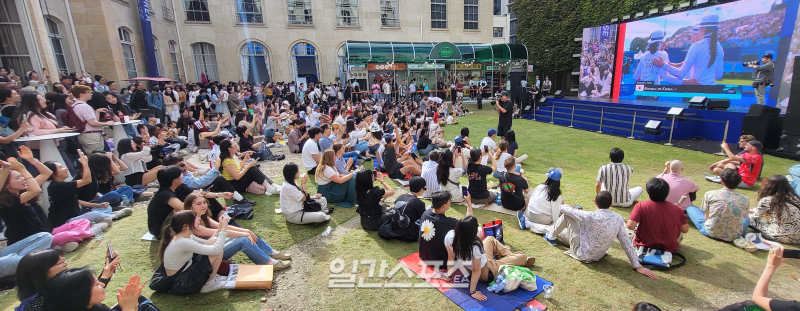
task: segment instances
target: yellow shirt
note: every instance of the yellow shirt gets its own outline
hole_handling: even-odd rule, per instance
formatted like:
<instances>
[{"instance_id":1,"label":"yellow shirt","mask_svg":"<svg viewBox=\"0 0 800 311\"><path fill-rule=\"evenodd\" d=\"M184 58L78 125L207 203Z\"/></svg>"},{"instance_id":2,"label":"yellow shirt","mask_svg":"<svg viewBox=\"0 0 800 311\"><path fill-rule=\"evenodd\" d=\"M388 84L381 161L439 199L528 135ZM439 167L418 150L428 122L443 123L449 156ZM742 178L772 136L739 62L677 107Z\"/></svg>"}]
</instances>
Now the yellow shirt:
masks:
<instances>
[{"instance_id":1,"label":"yellow shirt","mask_svg":"<svg viewBox=\"0 0 800 311\"><path fill-rule=\"evenodd\" d=\"M234 165L235 169L237 172L241 170L240 163L236 160L232 158L226 158L221 164L222 169L220 170L221 172L221 176L227 180L230 181L235 180L228 170L227 168L226 170L227 165Z\"/></svg>"}]
</instances>

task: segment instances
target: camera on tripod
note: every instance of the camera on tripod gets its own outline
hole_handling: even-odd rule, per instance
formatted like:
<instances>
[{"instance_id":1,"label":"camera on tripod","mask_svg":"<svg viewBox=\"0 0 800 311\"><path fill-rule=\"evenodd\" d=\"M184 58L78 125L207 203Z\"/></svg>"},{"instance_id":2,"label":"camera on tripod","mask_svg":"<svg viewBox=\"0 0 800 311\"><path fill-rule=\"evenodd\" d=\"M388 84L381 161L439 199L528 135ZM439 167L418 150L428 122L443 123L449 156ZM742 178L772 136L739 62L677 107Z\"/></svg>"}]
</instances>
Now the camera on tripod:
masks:
<instances>
[{"instance_id":1,"label":"camera on tripod","mask_svg":"<svg viewBox=\"0 0 800 311\"><path fill-rule=\"evenodd\" d=\"M743 67L748 67L752 65L758 66L761 65L761 61L759 60L756 60L748 62L743 62Z\"/></svg>"}]
</instances>

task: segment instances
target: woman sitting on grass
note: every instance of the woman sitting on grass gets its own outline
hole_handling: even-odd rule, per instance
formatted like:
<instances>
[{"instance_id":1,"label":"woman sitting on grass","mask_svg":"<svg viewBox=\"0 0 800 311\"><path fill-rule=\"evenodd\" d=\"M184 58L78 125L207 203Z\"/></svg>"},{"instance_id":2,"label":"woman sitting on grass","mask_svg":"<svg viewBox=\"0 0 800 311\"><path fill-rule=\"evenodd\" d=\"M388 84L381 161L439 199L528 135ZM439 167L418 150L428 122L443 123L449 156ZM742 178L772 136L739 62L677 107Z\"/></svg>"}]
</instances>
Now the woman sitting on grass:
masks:
<instances>
[{"instance_id":1,"label":"woman sitting on grass","mask_svg":"<svg viewBox=\"0 0 800 311\"><path fill-rule=\"evenodd\" d=\"M528 158L528 154L524 154L520 156L516 155L519 148L515 138L515 133L513 130L509 130L503 139L509 143L508 153L515 157L515 163L519 164ZM503 161L499 163L504 163Z\"/></svg>"},{"instance_id":2,"label":"woman sitting on grass","mask_svg":"<svg viewBox=\"0 0 800 311\"><path fill-rule=\"evenodd\" d=\"M113 211L108 202L98 203L93 203L80 200L77 195L80 188L87 186L92 182L91 174L88 164L88 159L79 149L79 161L82 166L80 170L82 174L78 180L66 181L69 176L68 169L60 163L49 161L43 164L53 173L50 178L51 182L48 187L49 198L51 205L48 216L52 225L56 226L60 226L66 223L80 219L85 219L98 224L104 223L106 228L111 226L112 222L111 212Z\"/></svg>"},{"instance_id":3,"label":"woman sitting on grass","mask_svg":"<svg viewBox=\"0 0 800 311\"><path fill-rule=\"evenodd\" d=\"M254 263L258 265L274 265L274 271L282 270L289 267L291 256L277 252L264 241L249 230L232 226L228 226L226 231L231 239L224 244L223 260L228 260L235 254L241 251ZM216 229L220 227L219 223L213 220L207 199L196 192L188 195L184 201L184 209L193 211L197 217L192 232L195 236L206 237L213 235Z\"/></svg>"},{"instance_id":4,"label":"woman sitting on grass","mask_svg":"<svg viewBox=\"0 0 800 311\"><path fill-rule=\"evenodd\" d=\"M465 268L470 271L470 283L469 287L472 298L482 301L489 299L477 289L477 281L493 282L502 265L510 265L531 267L535 262L535 257L527 257L523 252L512 252L492 236L487 237L482 240L478 237L478 221L474 216L468 215L457 222L455 229L447 232L444 241L448 254L448 271L454 271L453 262ZM468 196L466 204L470 204Z\"/></svg>"},{"instance_id":5,"label":"woman sitting on grass","mask_svg":"<svg viewBox=\"0 0 800 311\"><path fill-rule=\"evenodd\" d=\"M444 152L441 157L436 171L437 181L441 184L440 189L450 193L451 201L453 203L462 203L464 202L462 190L460 184L459 178L466 175L467 160L466 155L461 152L461 148L456 147L452 149L456 152L455 154L449 150ZM462 159L462 168L456 168L454 158L457 156Z\"/></svg>"},{"instance_id":6,"label":"woman sitting on grass","mask_svg":"<svg viewBox=\"0 0 800 311\"><path fill-rule=\"evenodd\" d=\"M422 128L417 142L417 149L418 153L422 156L428 155L431 151L437 148L435 144L430 139L428 134L429 132L429 128Z\"/></svg>"},{"instance_id":7,"label":"woman sitting on grass","mask_svg":"<svg viewBox=\"0 0 800 311\"><path fill-rule=\"evenodd\" d=\"M498 149L495 154L493 158L494 159L493 164L493 169L497 169L491 174L495 178L499 178L501 172L507 172L506 168L504 167L505 159L512 155L508 153L509 143L503 139L498 145ZM521 170L521 166L516 164L515 168L515 172L519 173ZM501 163L495 168L495 163L496 163Z\"/></svg>"},{"instance_id":8,"label":"woman sitting on grass","mask_svg":"<svg viewBox=\"0 0 800 311\"><path fill-rule=\"evenodd\" d=\"M183 210L174 214L168 227L164 228L159 254L162 265L156 272L150 282L150 289L159 292L169 292L176 295L189 295L197 292L206 293L222 289L227 277L216 275L222 260L229 218L226 214L220 217L219 226L212 236L207 240L199 238L194 235L196 217L193 211Z\"/></svg>"},{"instance_id":9,"label":"woman sitting on grass","mask_svg":"<svg viewBox=\"0 0 800 311\"><path fill-rule=\"evenodd\" d=\"M122 138L116 147L121 161L127 166L127 169L122 170L120 174L124 177L125 184L129 186L140 185L146 186L150 183L156 180L156 174L163 167L157 166L149 170L147 168L147 163L152 162L151 148L143 145L143 141L141 137L135 137L134 139Z\"/></svg>"},{"instance_id":10,"label":"woman sitting on grass","mask_svg":"<svg viewBox=\"0 0 800 311\"><path fill-rule=\"evenodd\" d=\"M559 218L561 214L560 205L565 204L560 187L560 181L564 171L560 168L550 168L547 174L547 178L545 182L535 187L532 193L527 207L524 212L525 226L533 232L539 234L546 234L554 229L552 227Z\"/></svg>"},{"instance_id":11,"label":"woman sitting on grass","mask_svg":"<svg viewBox=\"0 0 800 311\"><path fill-rule=\"evenodd\" d=\"M229 139L225 139L220 142L220 158L222 162L221 176L230 182L236 190L241 193L248 192L258 194L272 195L280 192L280 186L275 184L256 167L257 162L255 159L251 159L252 151L248 151L244 152L244 157L240 161L237 155L239 146Z\"/></svg>"},{"instance_id":12,"label":"woman sitting on grass","mask_svg":"<svg viewBox=\"0 0 800 311\"><path fill-rule=\"evenodd\" d=\"M300 171L298 166L292 162L284 166L283 171L284 183L281 188L280 197L280 204L285 220L290 223L297 224L313 224L317 226L321 223L326 222L330 220L329 210L327 207L327 199L319 193L313 196L309 195L306 190L306 186L309 176L305 174L302 176L300 188L296 184L296 179L300 178ZM320 204L321 210L317 212L313 212L305 211L304 203L308 200L312 200Z\"/></svg>"},{"instance_id":13,"label":"woman sitting on grass","mask_svg":"<svg viewBox=\"0 0 800 311\"><path fill-rule=\"evenodd\" d=\"M496 200L497 194L494 192L488 190L487 181L486 176L492 173L496 166L495 157L490 156L492 167L480 164L481 157L488 154L483 153L483 151L476 148L470 151L470 156L469 163L467 166L467 174L469 177L468 191L474 204L491 204Z\"/></svg>"},{"instance_id":14,"label":"woman sitting on grass","mask_svg":"<svg viewBox=\"0 0 800 311\"><path fill-rule=\"evenodd\" d=\"M152 303L140 296L144 285L138 275L133 275L128 282L124 289L118 289L119 294L117 294L118 306L112 309L101 303L106 299L105 284L95 277L88 268L73 268L61 272L48 281L45 287L44 306L44 311L109 311L113 310L130 311L158 310Z\"/></svg>"},{"instance_id":15,"label":"woman sitting on grass","mask_svg":"<svg viewBox=\"0 0 800 311\"><path fill-rule=\"evenodd\" d=\"M252 158L258 161L265 161L270 159L271 154L266 146L266 142L263 140L259 142L255 143L253 137L245 126L236 126L236 132L239 137L238 144L242 152L253 151Z\"/></svg>"},{"instance_id":16,"label":"woman sitting on grass","mask_svg":"<svg viewBox=\"0 0 800 311\"><path fill-rule=\"evenodd\" d=\"M762 181L762 185L758 197L759 198L758 205L750 211L751 227L761 232L764 238L781 243L800 245L800 197L794 190L786 177L779 175L774 175Z\"/></svg>"},{"instance_id":17,"label":"woman sitting on grass","mask_svg":"<svg viewBox=\"0 0 800 311\"><path fill-rule=\"evenodd\" d=\"M335 165L335 152L329 149L324 151L321 158L320 163L316 170L315 179L317 185L317 190L322 196L326 197L329 203L348 208L354 206L357 202L356 198L354 173L341 174L336 171Z\"/></svg>"},{"instance_id":18,"label":"woman sitting on grass","mask_svg":"<svg viewBox=\"0 0 800 311\"><path fill-rule=\"evenodd\" d=\"M390 185L385 182L383 174L376 171L374 175L372 170L364 170L357 173L356 180L356 194L358 205L357 211L360 215L361 226L364 230L371 231L378 231L382 223L380 218L384 213L380 201L385 198L393 196L395 193ZM376 179L385 187L383 188L374 185Z\"/></svg>"},{"instance_id":19,"label":"woman sitting on grass","mask_svg":"<svg viewBox=\"0 0 800 311\"><path fill-rule=\"evenodd\" d=\"M127 199L129 203L134 201L138 197L130 186L122 186L118 187L114 185L114 176L120 174L122 170L128 169L125 164L110 152L104 154L100 153L93 154L88 157L88 166L91 171L92 178L92 182L81 189L81 191L88 200L89 197L94 198L98 192L101 196L89 201L93 203L108 202L115 212L127 208L132 213L128 206L120 206ZM131 214L127 211L120 214L112 215L112 218L116 220L115 216L127 216ZM147 194L152 197L152 192Z\"/></svg>"}]
</instances>

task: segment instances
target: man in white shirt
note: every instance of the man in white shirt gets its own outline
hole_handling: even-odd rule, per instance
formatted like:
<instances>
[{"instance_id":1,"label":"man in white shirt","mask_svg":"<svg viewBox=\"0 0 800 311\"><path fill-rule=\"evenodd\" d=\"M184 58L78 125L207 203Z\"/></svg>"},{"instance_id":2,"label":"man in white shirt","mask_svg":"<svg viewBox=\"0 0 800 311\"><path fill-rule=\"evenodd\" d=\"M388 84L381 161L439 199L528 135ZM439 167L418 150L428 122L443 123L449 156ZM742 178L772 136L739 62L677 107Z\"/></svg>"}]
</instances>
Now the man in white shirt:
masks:
<instances>
[{"instance_id":1,"label":"man in white shirt","mask_svg":"<svg viewBox=\"0 0 800 311\"><path fill-rule=\"evenodd\" d=\"M322 130L318 127L313 127L308 130L309 138L304 145L302 149L302 158L303 164L309 175L314 175L317 167L321 158L321 155L319 149L318 142L322 135Z\"/></svg>"},{"instance_id":2,"label":"man in white shirt","mask_svg":"<svg viewBox=\"0 0 800 311\"><path fill-rule=\"evenodd\" d=\"M313 110L309 115L309 125L312 126L318 126L320 122L321 114L319 105L315 104L313 106Z\"/></svg>"},{"instance_id":3,"label":"man in white shirt","mask_svg":"<svg viewBox=\"0 0 800 311\"><path fill-rule=\"evenodd\" d=\"M388 80L385 80L382 87L383 89L383 99L384 101L388 101L390 99L391 91L391 85L390 85Z\"/></svg>"},{"instance_id":4,"label":"man in white shirt","mask_svg":"<svg viewBox=\"0 0 800 311\"><path fill-rule=\"evenodd\" d=\"M486 154L481 159L481 164L486 165L488 161L489 154L498 148L496 143L494 140L497 135L497 131L494 129L490 129L488 132L488 137L484 137L482 141L480 146L480 150ZM486 152L487 150L488 148L488 152Z\"/></svg>"}]
</instances>

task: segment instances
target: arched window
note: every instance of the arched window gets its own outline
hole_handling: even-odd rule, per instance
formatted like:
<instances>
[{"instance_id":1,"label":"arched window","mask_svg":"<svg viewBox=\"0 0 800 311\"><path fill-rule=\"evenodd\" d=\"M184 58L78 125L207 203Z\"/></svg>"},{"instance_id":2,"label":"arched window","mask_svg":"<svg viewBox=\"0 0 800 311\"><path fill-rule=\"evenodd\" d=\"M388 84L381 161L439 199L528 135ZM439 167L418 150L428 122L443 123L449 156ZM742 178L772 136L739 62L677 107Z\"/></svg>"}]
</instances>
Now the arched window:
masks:
<instances>
[{"instance_id":1,"label":"arched window","mask_svg":"<svg viewBox=\"0 0 800 311\"><path fill-rule=\"evenodd\" d=\"M241 64L244 81L248 81L252 84L256 84L260 82L271 82L270 71L269 56L265 46L257 42L251 41L246 43L241 47L240 52Z\"/></svg>"},{"instance_id":2,"label":"arched window","mask_svg":"<svg viewBox=\"0 0 800 311\"><path fill-rule=\"evenodd\" d=\"M218 71L214 45L204 42L200 42L191 45L192 49L195 66L196 78L198 82L206 82L212 80L219 81Z\"/></svg>"},{"instance_id":3,"label":"arched window","mask_svg":"<svg viewBox=\"0 0 800 311\"><path fill-rule=\"evenodd\" d=\"M317 67L317 62L316 60L317 56L315 47L309 43L302 42L295 45L291 50L293 66L295 77L305 77L307 82L315 82L319 81L319 77Z\"/></svg>"},{"instance_id":4,"label":"arched window","mask_svg":"<svg viewBox=\"0 0 800 311\"><path fill-rule=\"evenodd\" d=\"M177 50L176 43L173 41L169 41L168 44L170 55L172 66L173 73L174 75L173 79L177 81L181 81L181 79L178 61L177 54Z\"/></svg>"},{"instance_id":5,"label":"arched window","mask_svg":"<svg viewBox=\"0 0 800 311\"><path fill-rule=\"evenodd\" d=\"M51 43L58 70L60 71L69 72L68 68L66 56L62 38L57 23L49 17L46 17L46 21L48 30L48 33Z\"/></svg>"},{"instance_id":6,"label":"arched window","mask_svg":"<svg viewBox=\"0 0 800 311\"><path fill-rule=\"evenodd\" d=\"M137 77L137 71L134 52L133 45L130 32L126 29L121 27L118 29L118 33L122 49L125 64L128 76L128 78L133 78Z\"/></svg>"},{"instance_id":7,"label":"arched window","mask_svg":"<svg viewBox=\"0 0 800 311\"><path fill-rule=\"evenodd\" d=\"M17 75L23 76L26 71L34 69L30 55L29 48L26 33L24 29L28 28L28 25L23 26L18 10L17 3L25 5L24 1L7 1L0 1L0 64L7 69L15 69Z\"/></svg>"},{"instance_id":8,"label":"arched window","mask_svg":"<svg viewBox=\"0 0 800 311\"><path fill-rule=\"evenodd\" d=\"M154 56L158 71L157 76L162 77L160 76L165 76L165 73L163 69L162 63L161 56L158 49L158 40L154 35L153 37Z\"/></svg>"}]
</instances>

